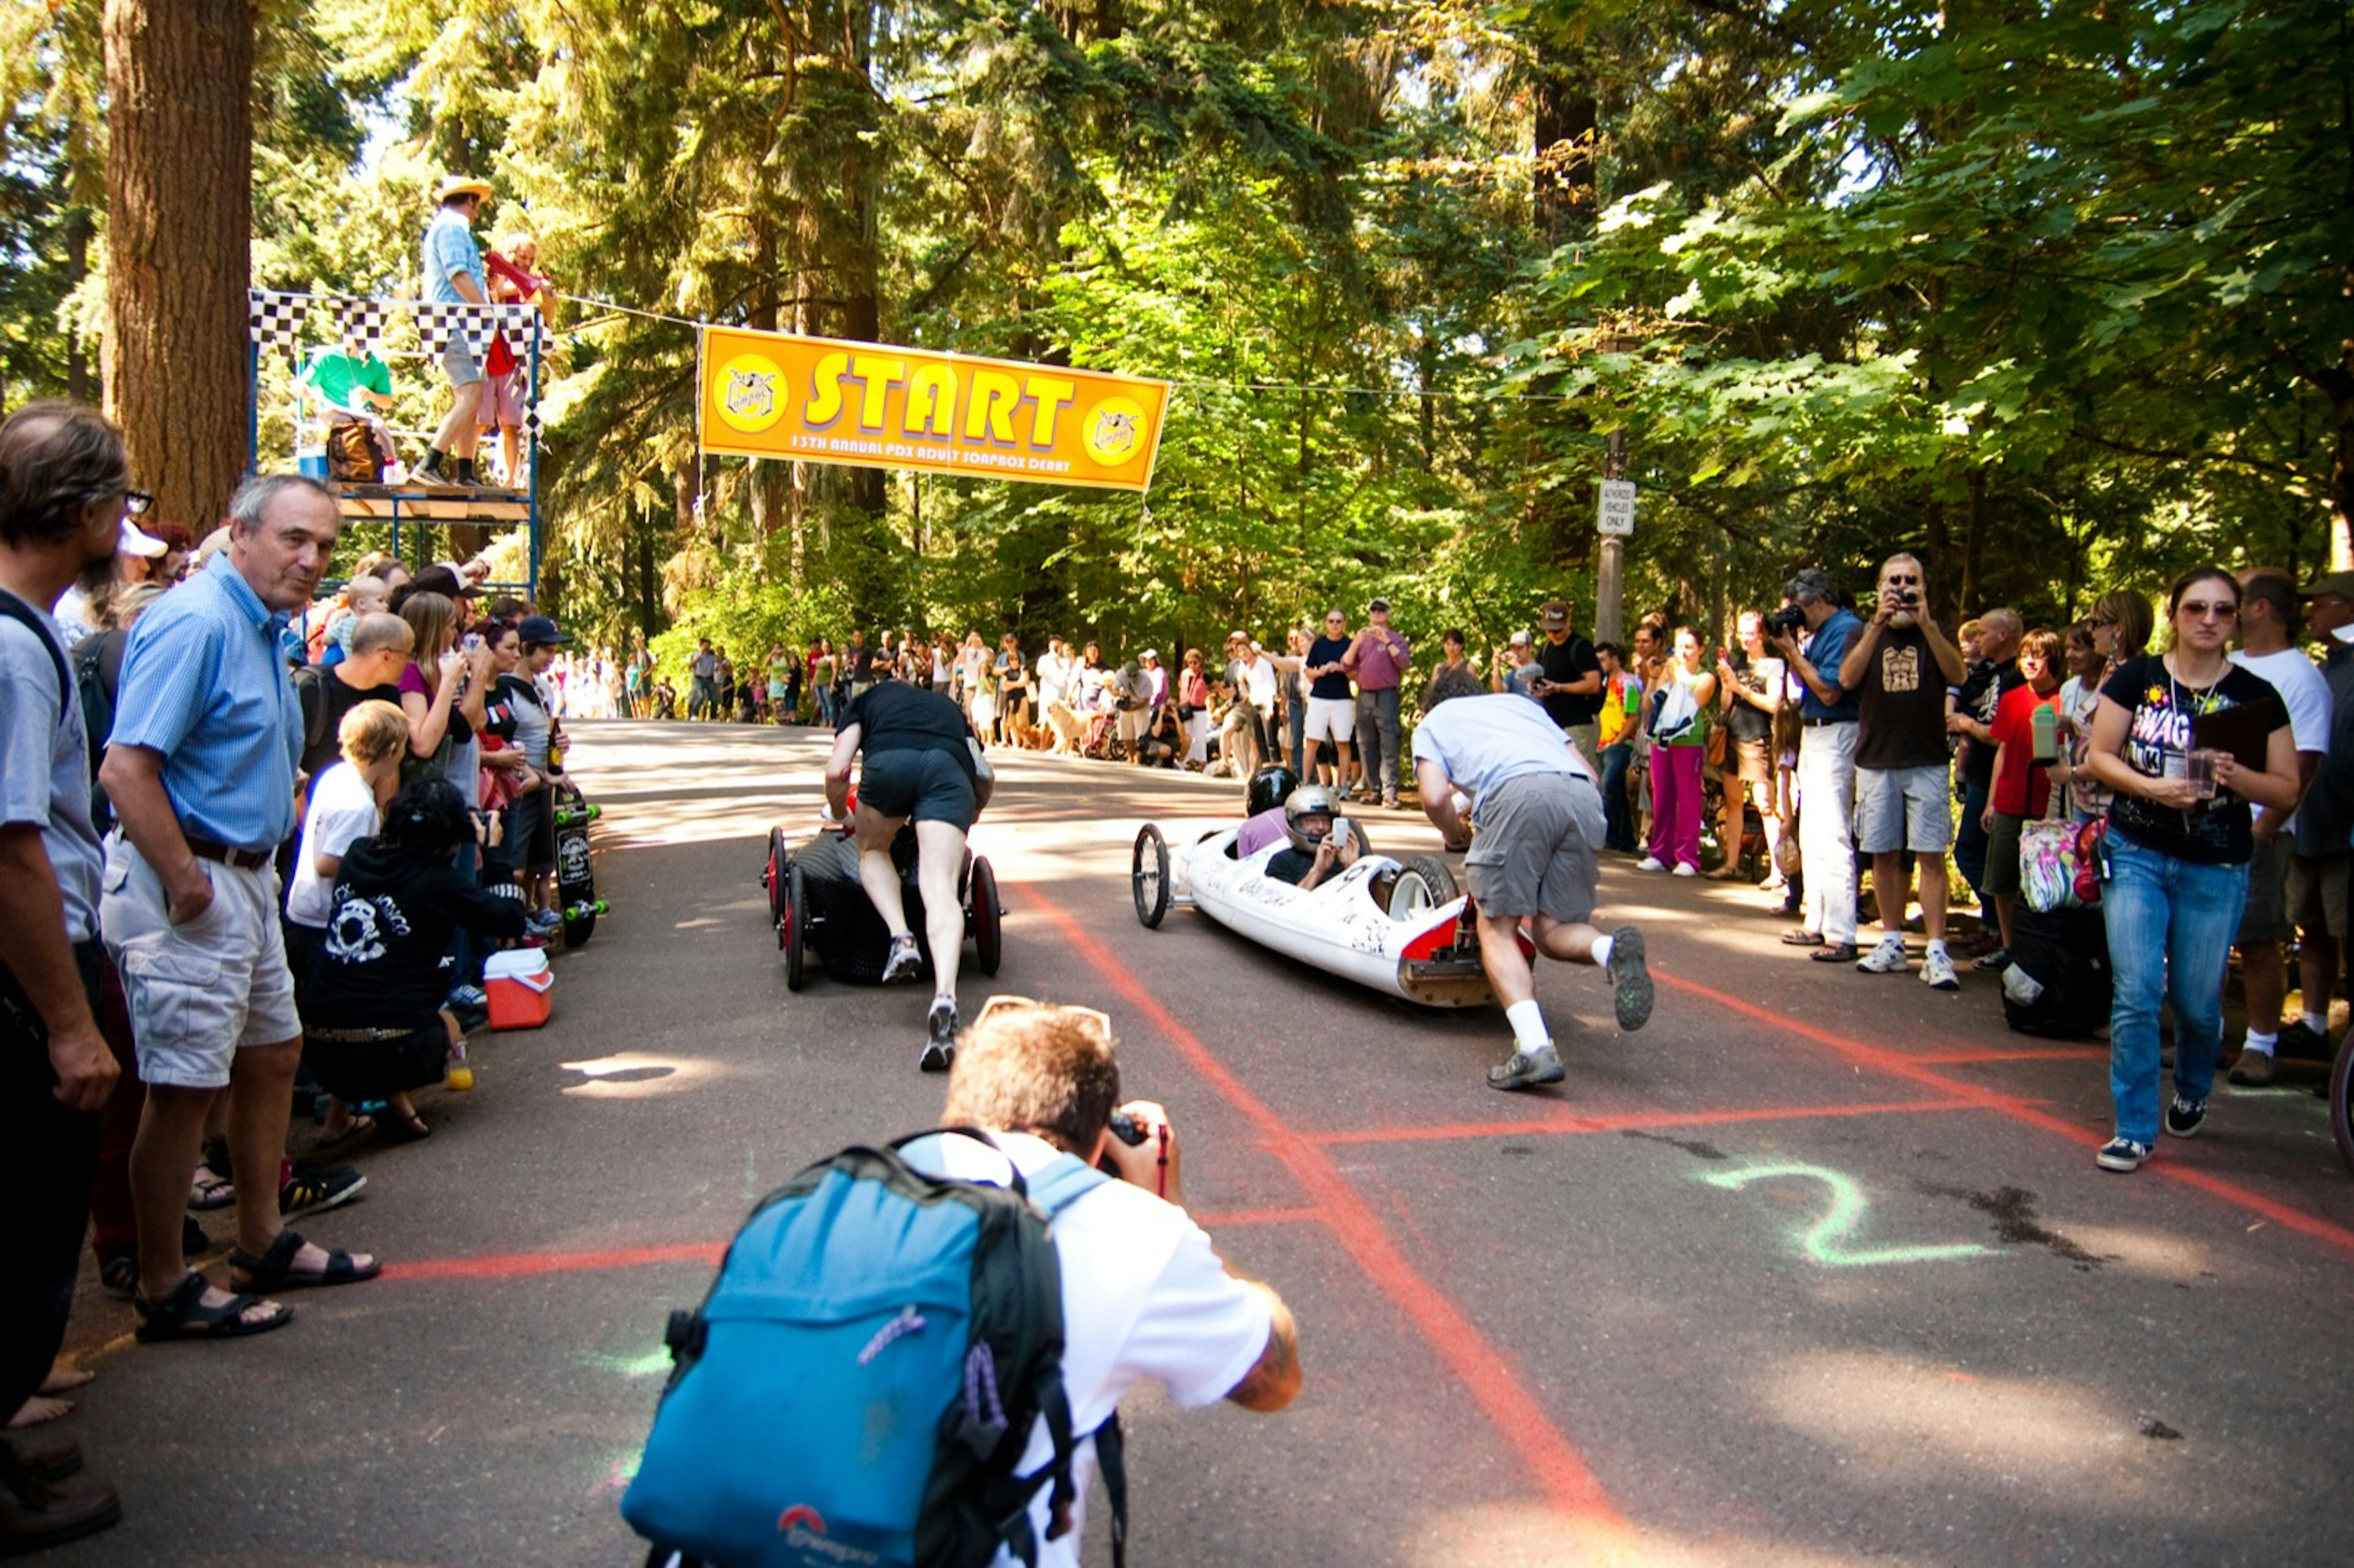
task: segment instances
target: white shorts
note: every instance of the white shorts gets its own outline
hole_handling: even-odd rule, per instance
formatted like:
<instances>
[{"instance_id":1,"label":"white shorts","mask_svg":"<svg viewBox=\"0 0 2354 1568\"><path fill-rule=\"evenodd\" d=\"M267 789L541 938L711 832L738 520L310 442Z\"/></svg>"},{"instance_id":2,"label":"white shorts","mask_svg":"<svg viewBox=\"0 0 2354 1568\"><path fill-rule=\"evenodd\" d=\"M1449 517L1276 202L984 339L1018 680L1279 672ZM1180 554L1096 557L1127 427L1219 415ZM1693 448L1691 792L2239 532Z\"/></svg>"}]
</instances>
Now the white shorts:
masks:
<instances>
[{"instance_id":1,"label":"white shorts","mask_svg":"<svg viewBox=\"0 0 2354 1568\"><path fill-rule=\"evenodd\" d=\"M1313 743L1328 739L1345 745L1353 739L1355 711L1352 700L1310 696L1307 703L1303 741Z\"/></svg>"},{"instance_id":2,"label":"white shorts","mask_svg":"<svg viewBox=\"0 0 2354 1568\"><path fill-rule=\"evenodd\" d=\"M279 916L279 878L272 866L249 871L200 860L215 892L207 910L180 927L169 924L160 879L127 839L119 834L109 842L101 925L123 980L143 1083L201 1089L228 1086L237 1049L296 1041L302 1034Z\"/></svg>"}]
</instances>

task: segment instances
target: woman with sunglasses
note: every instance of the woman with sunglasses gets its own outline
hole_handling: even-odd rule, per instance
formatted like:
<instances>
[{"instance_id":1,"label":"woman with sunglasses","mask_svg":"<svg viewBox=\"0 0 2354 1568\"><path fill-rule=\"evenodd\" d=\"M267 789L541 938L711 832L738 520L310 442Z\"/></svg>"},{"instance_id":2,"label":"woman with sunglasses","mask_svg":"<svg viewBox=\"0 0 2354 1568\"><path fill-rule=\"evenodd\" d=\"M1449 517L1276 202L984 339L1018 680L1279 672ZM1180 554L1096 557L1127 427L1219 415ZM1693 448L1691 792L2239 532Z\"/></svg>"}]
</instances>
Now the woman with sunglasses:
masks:
<instances>
[{"instance_id":1,"label":"woman with sunglasses","mask_svg":"<svg viewBox=\"0 0 2354 1568\"><path fill-rule=\"evenodd\" d=\"M2096 1155L2103 1169L2130 1172L2150 1157L2160 1122L2158 1003L2171 1002L2178 1029L2173 1092L2161 1118L2168 1133L2190 1138L2202 1127L2221 1043L2221 996L2228 954L2243 913L2253 847L2250 802L2285 812L2296 804L2300 781L2286 710L2271 684L2225 657L2239 612L2240 585L2219 567L2195 568L2176 580L2166 599L2172 652L2127 657L2107 680L2093 721L2085 769L2115 792L2108 812L2103 897L2113 977L2111 1080L2117 1133ZM2236 709L2253 710L2254 720L2217 718Z\"/></svg>"}]
</instances>

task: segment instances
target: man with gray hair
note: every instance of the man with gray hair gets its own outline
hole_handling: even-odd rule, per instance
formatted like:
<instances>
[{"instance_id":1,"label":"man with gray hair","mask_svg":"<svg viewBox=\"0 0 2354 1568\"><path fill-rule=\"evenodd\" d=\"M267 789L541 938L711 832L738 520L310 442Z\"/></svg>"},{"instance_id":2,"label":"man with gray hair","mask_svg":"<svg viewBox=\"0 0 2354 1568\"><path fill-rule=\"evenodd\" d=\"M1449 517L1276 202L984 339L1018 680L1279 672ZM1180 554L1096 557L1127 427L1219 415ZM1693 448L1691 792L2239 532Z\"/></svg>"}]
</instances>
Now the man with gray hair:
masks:
<instances>
[{"instance_id":1,"label":"man with gray hair","mask_svg":"<svg viewBox=\"0 0 2354 1568\"><path fill-rule=\"evenodd\" d=\"M277 652L288 616L311 601L340 528L334 498L310 479L283 475L250 479L232 501L228 547L139 620L127 646L114 731L100 774L123 827L110 847L101 914L106 940L124 975L146 1102L129 1168L139 1234L138 1337L143 1340L233 1337L266 1331L288 1321L292 1310L259 1293L370 1279L381 1269L376 1258L313 1246L282 1224L279 1176L302 1038L280 923L275 851L292 832L302 731L301 707ZM233 1087L228 1135L238 1209L232 1296L183 1261L181 1221L209 1106L221 1090Z\"/></svg>"},{"instance_id":2,"label":"man with gray hair","mask_svg":"<svg viewBox=\"0 0 2354 1568\"><path fill-rule=\"evenodd\" d=\"M1858 955L1854 848L1852 836L1858 700L1842 682L1841 666L1863 623L1843 606L1829 576L1810 567L1797 574L1786 586L1787 606L1797 609L1806 641L1782 619L1769 620L1790 673L1802 683L1800 753L1797 779L1799 794L1798 832L1807 898L1802 926L1783 935L1785 944L1815 948L1810 958L1825 963L1852 962Z\"/></svg>"}]
</instances>

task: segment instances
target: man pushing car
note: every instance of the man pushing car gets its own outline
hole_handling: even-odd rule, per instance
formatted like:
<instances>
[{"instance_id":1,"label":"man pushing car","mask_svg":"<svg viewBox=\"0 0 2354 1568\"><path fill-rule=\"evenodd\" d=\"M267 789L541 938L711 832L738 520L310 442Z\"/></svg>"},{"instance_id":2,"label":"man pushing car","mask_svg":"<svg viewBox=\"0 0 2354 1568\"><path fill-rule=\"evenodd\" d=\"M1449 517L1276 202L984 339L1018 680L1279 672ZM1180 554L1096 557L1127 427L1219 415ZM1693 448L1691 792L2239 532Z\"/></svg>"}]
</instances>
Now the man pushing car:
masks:
<instances>
[{"instance_id":1,"label":"man pushing car","mask_svg":"<svg viewBox=\"0 0 2354 1568\"><path fill-rule=\"evenodd\" d=\"M917 976L923 959L907 921L901 879L889 853L901 826L914 820L918 875L936 980L919 1065L923 1071L947 1071L953 1063L959 1021L954 993L966 923L958 888L969 830L989 796L993 779L964 712L946 695L886 678L875 681L852 701L843 714L825 776L828 804L836 817L847 815L852 765L864 752L858 806L849 826L857 847L860 883L892 935L883 981Z\"/></svg>"},{"instance_id":2,"label":"man pushing car","mask_svg":"<svg viewBox=\"0 0 2354 1568\"><path fill-rule=\"evenodd\" d=\"M1523 919L1538 950L1557 960L1601 966L1610 978L1617 1022L1622 1030L1639 1029L1651 1014L1653 991L1639 929L1623 925L1606 937L1592 925L1605 821L1602 800L1586 761L1542 708L1512 694L1463 694L1434 703L1414 734L1412 751L1424 812L1451 844L1469 832L1455 802L1458 789L1469 798L1479 829L1464 863L1484 970L1513 1031L1514 1050L1487 1075L1495 1089L1518 1090L1559 1082L1565 1075L1534 994L1532 969L1517 938Z\"/></svg>"}]
</instances>

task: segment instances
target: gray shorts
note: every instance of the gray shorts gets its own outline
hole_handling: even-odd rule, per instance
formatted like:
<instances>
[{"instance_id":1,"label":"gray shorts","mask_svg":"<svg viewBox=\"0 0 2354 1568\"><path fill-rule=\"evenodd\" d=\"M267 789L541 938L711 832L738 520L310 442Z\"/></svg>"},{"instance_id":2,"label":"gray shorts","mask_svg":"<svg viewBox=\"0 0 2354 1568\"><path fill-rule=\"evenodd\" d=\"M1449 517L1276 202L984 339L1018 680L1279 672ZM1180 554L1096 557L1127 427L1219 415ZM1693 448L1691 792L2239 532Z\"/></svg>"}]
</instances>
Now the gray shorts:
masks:
<instances>
[{"instance_id":1,"label":"gray shorts","mask_svg":"<svg viewBox=\"0 0 2354 1568\"><path fill-rule=\"evenodd\" d=\"M2325 934L2342 940L2349 935L2349 884L2354 882L2354 853L2343 853L2318 857L2296 856L2292 862L2289 879L2291 911L2297 924L2308 937Z\"/></svg>"},{"instance_id":2,"label":"gray shorts","mask_svg":"<svg viewBox=\"0 0 2354 1568\"><path fill-rule=\"evenodd\" d=\"M2234 941L2238 944L2282 942L2293 939L2296 934L2289 912L2288 882L2294 842L2286 834L2275 834L2270 841L2255 840L2248 867L2248 894Z\"/></svg>"},{"instance_id":3,"label":"gray shorts","mask_svg":"<svg viewBox=\"0 0 2354 1568\"><path fill-rule=\"evenodd\" d=\"M1856 768L1856 852L1864 854L1894 853L1907 849L1919 853L1942 853L1953 843L1953 807L1948 768L1941 764L1894 769Z\"/></svg>"},{"instance_id":4,"label":"gray shorts","mask_svg":"<svg viewBox=\"0 0 2354 1568\"><path fill-rule=\"evenodd\" d=\"M453 334L440 357L444 374L451 386L460 387L485 380L484 373L462 333Z\"/></svg>"},{"instance_id":5,"label":"gray shorts","mask_svg":"<svg viewBox=\"0 0 2354 1568\"><path fill-rule=\"evenodd\" d=\"M1474 805L1478 832L1464 864L1469 892L1482 913L1520 917L1543 915L1562 922L1586 922L1594 913L1598 875L1597 851L1606 832L1603 805L1596 783L1581 775L1543 774L1513 779L1489 790Z\"/></svg>"},{"instance_id":6,"label":"gray shorts","mask_svg":"<svg viewBox=\"0 0 2354 1568\"><path fill-rule=\"evenodd\" d=\"M236 1050L298 1040L302 1034L279 916L279 877L271 866L249 870L199 861L214 889L213 901L204 911L179 927L168 923L161 881L125 836L110 840L101 907L102 928L125 985L142 1082L201 1090L228 1085Z\"/></svg>"}]
</instances>

